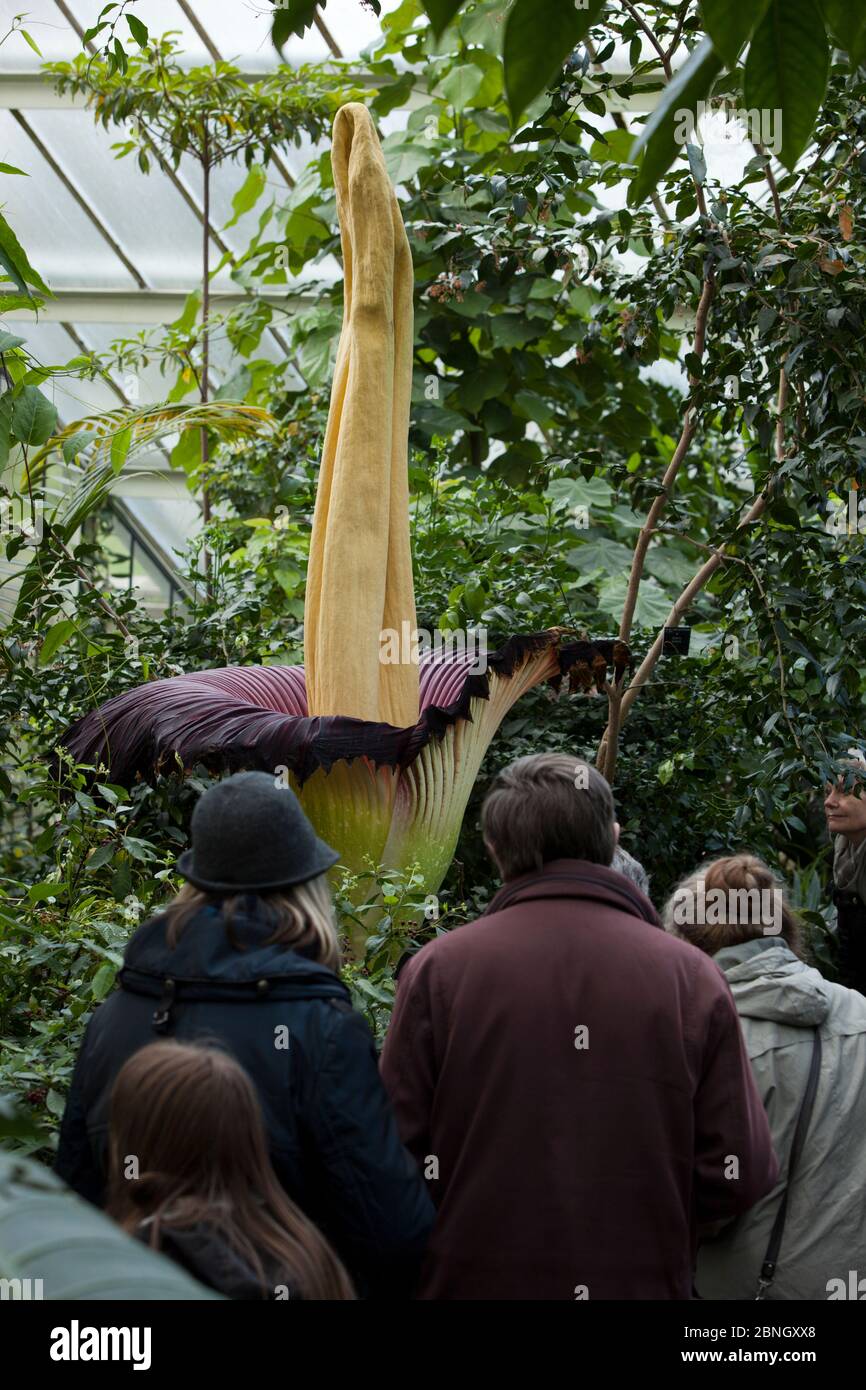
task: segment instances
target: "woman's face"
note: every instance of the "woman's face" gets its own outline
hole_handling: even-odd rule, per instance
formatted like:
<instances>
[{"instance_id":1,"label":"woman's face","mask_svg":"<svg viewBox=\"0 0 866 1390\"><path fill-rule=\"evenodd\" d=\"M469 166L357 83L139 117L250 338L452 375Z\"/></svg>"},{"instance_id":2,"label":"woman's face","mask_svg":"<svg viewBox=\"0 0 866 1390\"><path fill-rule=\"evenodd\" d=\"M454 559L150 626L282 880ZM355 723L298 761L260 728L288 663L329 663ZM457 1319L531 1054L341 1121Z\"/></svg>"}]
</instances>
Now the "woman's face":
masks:
<instances>
[{"instance_id":1,"label":"woman's face","mask_svg":"<svg viewBox=\"0 0 866 1390\"><path fill-rule=\"evenodd\" d=\"M836 785L828 784L824 805L829 830L832 835L842 834L857 844L866 838L866 787L858 795L842 790L843 784L841 780Z\"/></svg>"}]
</instances>

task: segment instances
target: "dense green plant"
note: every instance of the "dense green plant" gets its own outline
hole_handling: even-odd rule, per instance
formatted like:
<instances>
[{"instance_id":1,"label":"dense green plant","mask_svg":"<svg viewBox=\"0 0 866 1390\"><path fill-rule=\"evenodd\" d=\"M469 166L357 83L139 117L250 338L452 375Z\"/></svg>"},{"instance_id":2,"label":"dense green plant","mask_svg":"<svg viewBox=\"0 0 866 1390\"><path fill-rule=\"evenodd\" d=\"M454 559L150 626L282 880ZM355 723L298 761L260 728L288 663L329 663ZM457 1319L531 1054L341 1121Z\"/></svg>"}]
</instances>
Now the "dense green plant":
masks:
<instances>
[{"instance_id":1,"label":"dense green plant","mask_svg":"<svg viewBox=\"0 0 866 1390\"><path fill-rule=\"evenodd\" d=\"M812 928L818 960L833 968L826 930L829 847L821 831L820 785L837 754L860 739L864 674L858 646L865 597L862 533L843 524L863 482L864 278L864 71L834 58L812 148L793 174L756 152L738 181L721 187L698 146L660 178L656 200L630 207L620 194L639 174L615 105L664 70L635 56L627 78L606 69L611 34L634 41L632 6L609 10L515 130L507 101L496 4L475 4L437 44L414 0L382 19L383 41L363 63L370 109L382 119L418 92L406 126L383 139L412 242L417 288L411 483L418 622L426 628L485 625L490 639L552 625L629 635L639 668L619 742L614 784L625 845L646 864L657 903L703 857L748 845L784 871ZM4 1086L30 1101L44 1121L58 1111L81 1026L112 976L125 935L172 890L171 863L184 842L190 801L203 777L101 791L53 761L60 734L82 712L138 682L212 665L299 660L309 527L341 294L323 277L288 329L306 390L286 389L278 371L259 375L251 356L238 395L271 411L273 434L220 444L194 477L208 487L212 517L187 556L188 608L154 622L130 595L106 597L98 535L66 536L49 524L29 568L30 587L0 645L3 784L0 943ZM371 864L368 889L390 909L346 977L381 1037L393 994L394 964L429 936L478 914L496 886L477 833L477 809L488 775L517 755L556 747L595 759L612 711L604 698L534 691L513 711L487 757L449 876L435 905L421 899L413 871L386 878ZM323 154L267 216L233 271L241 284L312 273L338 246L330 160ZM691 624L690 655L661 654L661 627ZM340 886L341 921L350 932L366 882ZM198 309L179 333L200 363ZM183 375L173 342L155 348ZM202 586L200 550L211 554L210 587ZM61 648L53 630L74 619ZM658 31L669 45L671 14Z\"/></svg>"}]
</instances>

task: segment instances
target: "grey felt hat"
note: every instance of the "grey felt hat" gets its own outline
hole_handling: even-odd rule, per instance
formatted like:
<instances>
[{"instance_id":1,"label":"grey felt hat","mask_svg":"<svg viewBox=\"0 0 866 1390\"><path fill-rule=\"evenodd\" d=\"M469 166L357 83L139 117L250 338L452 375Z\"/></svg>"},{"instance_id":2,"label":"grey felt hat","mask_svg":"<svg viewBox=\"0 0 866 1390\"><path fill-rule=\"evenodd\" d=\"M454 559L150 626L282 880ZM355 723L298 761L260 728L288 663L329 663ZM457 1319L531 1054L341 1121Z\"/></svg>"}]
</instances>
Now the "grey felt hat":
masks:
<instances>
[{"instance_id":1,"label":"grey felt hat","mask_svg":"<svg viewBox=\"0 0 866 1390\"><path fill-rule=\"evenodd\" d=\"M177 863L178 872L193 885L207 892L232 893L274 891L304 883L326 871L338 861L339 855L317 836L292 790L264 771L241 772L209 788L196 803L191 822L192 848L181 855Z\"/></svg>"}]
</instances>

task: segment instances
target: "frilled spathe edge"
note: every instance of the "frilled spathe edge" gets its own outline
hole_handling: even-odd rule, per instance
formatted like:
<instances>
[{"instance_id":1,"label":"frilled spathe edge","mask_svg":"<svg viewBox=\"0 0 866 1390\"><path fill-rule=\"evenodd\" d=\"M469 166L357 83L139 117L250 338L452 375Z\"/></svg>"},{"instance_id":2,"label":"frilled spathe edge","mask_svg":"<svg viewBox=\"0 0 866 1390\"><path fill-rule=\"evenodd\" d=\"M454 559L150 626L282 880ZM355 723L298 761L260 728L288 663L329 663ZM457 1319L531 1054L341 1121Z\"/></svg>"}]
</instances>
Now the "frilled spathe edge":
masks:
<instances>
[{"instance_id":1,"label":"frilled spathe edge","mask_svg":"<svg viewBox=\"0 0 866 1390\"><path fill-rule=\"evenodd\" d=\"M328 773L335 764L363 758L373 765L403 769L412 764L431 739L441 739L450 727L462 720L472 720L472 700L490 700L491 680L509 680L520 672L531 679L520 681L514 696L546 680L557 688L565 677L572 689L600 688L610 666L620 675L629 661L628 649L616 640L565 641L562 628L511 637L497 650L486 654L486 670L477 670L478 658L471 654L422 656L420 666L421 715L416 725L405 728L340 716L309 717L303 667L234 667L198 672L147 683L116 696L69 727L61 741L76 763L107 767L110 778L121 785L202 765L214 771L287 768L301 787L319 768Z\"/></svg>"}]
</instances>

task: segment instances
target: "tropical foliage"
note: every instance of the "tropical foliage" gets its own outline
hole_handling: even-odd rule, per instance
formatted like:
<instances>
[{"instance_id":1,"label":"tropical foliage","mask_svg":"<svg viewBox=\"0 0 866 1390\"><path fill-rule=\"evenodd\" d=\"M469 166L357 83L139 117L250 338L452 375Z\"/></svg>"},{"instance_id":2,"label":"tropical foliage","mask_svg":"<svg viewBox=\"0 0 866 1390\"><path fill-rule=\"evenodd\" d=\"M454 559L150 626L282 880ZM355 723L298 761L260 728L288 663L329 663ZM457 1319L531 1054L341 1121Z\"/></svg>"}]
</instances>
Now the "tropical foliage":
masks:
<instances>
[{"instance_id":1,"label":"tropical foliage","mask_svg":"<svg viewBox=\"0 0 866 1390\"><path fill-rule=\"evenodd\" d=\"M510 711L480 773L448 878L432 903L414 872L354 874L339 887L340 918L350 934L375 896L389 908L348 978L381 1037L399 957L428 936L476 915L496 885L477 838L477 805L490 772L516 755L555 747L610 761L625 843L648 867L656 900L703 857L747 844L785 871L828 969L828 847L820 813L821 784L837 754L862 740L864 563L859 497L864 479L864 104L866 83L857 34L841 32L843 6L821 9L837 48L812 44L811 114L794 119L796 153L758 148L735 169L691 139L663 161L660 120L639 149L622 113L641 88L660 93L659 111L674 111L664 58L676 36L696 51L708 30L717 71L695 100L725 91L733 104L781 105L756 76L761 34L776 6L753 4L738 36L731 27L741 7L625 5L597 9L520 108L514 101L499 0L462 6L407 1L382 20L382 41L360 65L331 64L309 78L311 103L329 108L360 87L379 128L413 251L416 294L410 482L418 625L430 629L485 625L492 647L506 634L557 625L630 640L638 666L618 711L603 697L535 690ZM52 372L103 372L148 353L165 366L167 407L214 411L205 422L191 416L186 445L208 430L207 448L173 452L196 496L207 491L211 517L183 559L187 605L155 621L131 595L109 594L100 535L113 454L133 445L141 420L116 420L97 452L78 441L78 531L49 515L37 545L8 541L25 572L15 617L0 637L2 742L1 1085L35 1112L40 1146L58 1114L81 1026L109 988L128 931L173 889L172 862L185 842L190 801L208 774L121 786L93 780L57 755L61 732L84 712L148 679L232 664L290 665L300 659L310 525L342 293L325 271L339 245L330 159L323 153L285 195L238 163L238 195L259 226L231 271L248 298L229 325L204 314L202 290L165 333L52 368L34 362L22 337L1 338L0 444L8 434L16 504L40 501L40 452L68 449L42 388ZM265 409L258 433L220 432L217 400L183 407L200 373L209 333L227 332L237 367L223 401L249 424ZM303 270L308 284L282 320L291 369L260 359L261 285L286 284ZM146 32L126 68L115 53L95 75L104 90L149 88L154 43ZM20 253L10 269L4 308L47 290ZM664 644L663 628L691 628L687 656ZM415 93L405 126L395 116Z\"/></svg>"}]
</instances>

